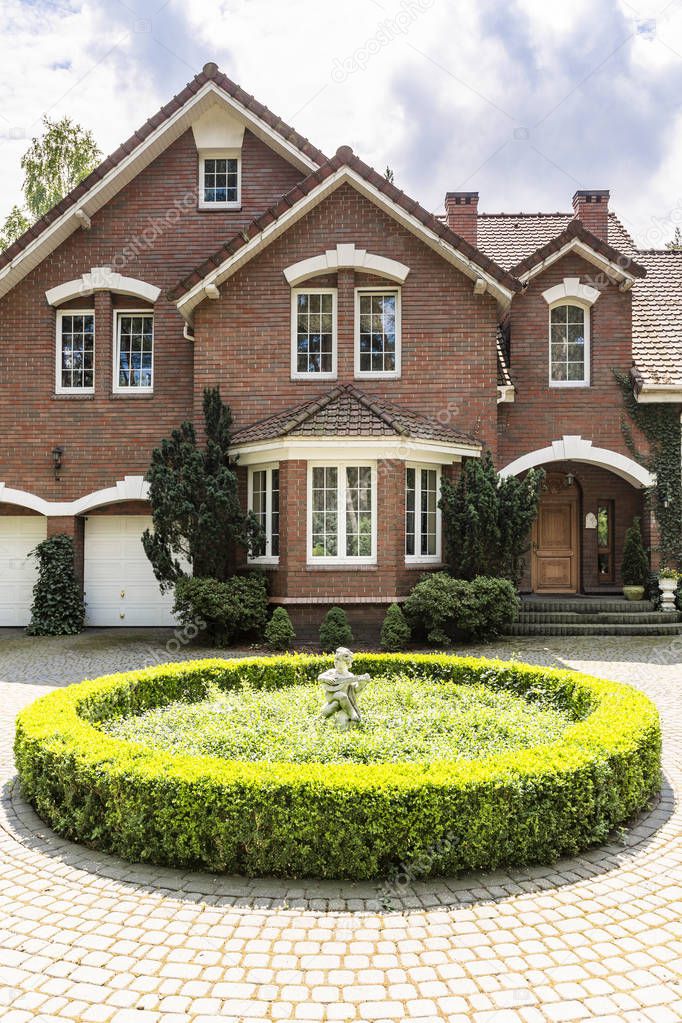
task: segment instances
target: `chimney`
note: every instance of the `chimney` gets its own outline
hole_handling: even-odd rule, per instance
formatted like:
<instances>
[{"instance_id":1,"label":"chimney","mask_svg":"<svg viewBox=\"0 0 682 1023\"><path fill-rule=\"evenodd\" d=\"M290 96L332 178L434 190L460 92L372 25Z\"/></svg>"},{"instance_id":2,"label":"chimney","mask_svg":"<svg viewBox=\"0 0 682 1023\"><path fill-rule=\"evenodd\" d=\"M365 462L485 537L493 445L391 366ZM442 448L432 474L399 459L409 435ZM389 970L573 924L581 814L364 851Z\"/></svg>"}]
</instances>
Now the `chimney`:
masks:
<instances>
[{"instance_id":1,"label":"chimney","mask_svg":"<svg viewBox=\"0 0 682 1023\"><path fill-rule=\"evenodd\" d=\"M477 248L477 240L478 192L447 192L445 199L445 207L448 227L473 246Z\"/></svg>"},{"instance_id":2,"label":"chimney","mask_svg":"<svg viewBox=\"0 0 682 1023\"><path fill-rule=\"evenodd\" d=\"M573 206L575 217L581 221L584 227L603 241L608 241L608 220L609 190L593 190L577 190L573 197Z\"/></svg>"}]
</instances>

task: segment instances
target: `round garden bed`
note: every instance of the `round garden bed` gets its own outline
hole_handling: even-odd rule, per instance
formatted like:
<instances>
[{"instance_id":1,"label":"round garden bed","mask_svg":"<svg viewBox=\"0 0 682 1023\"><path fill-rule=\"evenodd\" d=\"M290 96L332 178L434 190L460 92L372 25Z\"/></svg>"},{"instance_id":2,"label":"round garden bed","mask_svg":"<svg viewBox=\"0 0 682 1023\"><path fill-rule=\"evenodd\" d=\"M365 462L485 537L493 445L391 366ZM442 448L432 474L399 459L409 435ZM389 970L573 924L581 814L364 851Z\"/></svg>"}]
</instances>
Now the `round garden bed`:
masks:
<instances>
[{"instance_id":1,"label":"round garden bed","mask_svg":"<svg viewBox=\"0 0 682 1023\"><path fill-rule=\"evenodd\" d=\"M634 688L581 675L516 664L434 655L356 655L352 670L373 676L360 698L363 722L345 733L318 719L323 693L316 676L331 664L328 657L290 656L189 662L106 677L52 692L23 711L18 718L15 750L22 792L48 824L65 837L138 861L255 875L365 879L386 876L398 867L420 862L419 877L553 860L600 842L648 802L660 785L660 729L655 705Z\"/></svg>"}]
</instances>

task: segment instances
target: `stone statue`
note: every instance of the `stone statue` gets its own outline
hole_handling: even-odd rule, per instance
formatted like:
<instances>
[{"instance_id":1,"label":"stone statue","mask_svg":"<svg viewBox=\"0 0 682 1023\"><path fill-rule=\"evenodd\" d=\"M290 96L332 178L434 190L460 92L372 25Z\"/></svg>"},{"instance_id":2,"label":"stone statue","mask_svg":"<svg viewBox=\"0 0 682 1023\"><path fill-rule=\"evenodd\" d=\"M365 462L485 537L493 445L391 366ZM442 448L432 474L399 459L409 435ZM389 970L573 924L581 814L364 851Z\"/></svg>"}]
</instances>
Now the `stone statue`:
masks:
<instances>
[{"instance_id":1,"label":"stone statue","mask_svg":"<svg viewBox=\"0 0 682 1023\"><path fill-rule=\"evenodd\" d=\"M356 697L365 687L370 678L370 674L355 675L350 671L353 660L353 653L345 647L339 647L334 654L334 667L320 674L317 679L324 685L326 701L321 713L323 720L334 715L334 722L339 729L346 730L352 722L358 723L361 719Z\"/></svg>"}]
</instances>

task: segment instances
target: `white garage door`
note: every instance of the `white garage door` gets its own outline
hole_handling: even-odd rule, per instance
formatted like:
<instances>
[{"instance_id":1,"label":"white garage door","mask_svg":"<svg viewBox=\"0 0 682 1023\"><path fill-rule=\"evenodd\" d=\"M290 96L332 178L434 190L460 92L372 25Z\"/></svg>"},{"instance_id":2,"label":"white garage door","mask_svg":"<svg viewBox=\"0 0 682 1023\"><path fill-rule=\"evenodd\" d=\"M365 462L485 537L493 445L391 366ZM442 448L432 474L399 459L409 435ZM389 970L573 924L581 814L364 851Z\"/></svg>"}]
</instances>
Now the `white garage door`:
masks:
<instances>
[{"instance_id":1,"label":"white garage door","mask_svg":"<svg viewBox=\"0 0 682 1023\"><path fill-rule=\"evenodd\" d=\"M171 613L173 593L161 594L159 586L141 543L141 535L152 523L151 517L138 515L104 515L88 517L85 524L84 569L84 585L86 604L86 624L93 626L171 626L177 624Z\"/></svg>"},{"instance_id":2,"label":"white garage door","mask_svg":"<svg viewBox=\"0 0 682 1023\"><path fill-rule=\"evenodd\" d=\"M28 558L29 552L47 537L47 520L41 516L26 515L28 516L0 516L0 626L28 626L31 616L32 590L38 576L38 564L36 558Z\"/></svg>"}]
</instances>

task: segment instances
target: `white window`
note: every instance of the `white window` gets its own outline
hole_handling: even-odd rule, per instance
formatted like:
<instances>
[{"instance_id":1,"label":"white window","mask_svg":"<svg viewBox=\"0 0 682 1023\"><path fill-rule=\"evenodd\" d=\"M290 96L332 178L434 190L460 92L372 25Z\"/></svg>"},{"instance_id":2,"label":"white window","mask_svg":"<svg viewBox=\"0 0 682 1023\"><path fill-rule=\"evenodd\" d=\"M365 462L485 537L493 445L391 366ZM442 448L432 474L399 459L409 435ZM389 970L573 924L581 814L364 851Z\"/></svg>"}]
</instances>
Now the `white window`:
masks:
<instances>
[{"instance_id":1,"label":"white window","mask_svg":"<svg viewBox=\"0 0 682 1023\"><path fill-rule=\"evenodd\" d=\"M406 471L405 558L407 562L440 562L441 534L440 512L438 508L440 481L440 473L439 468L407 465Z\"/></svg>"},{"instance_id":2,"label":"white window","mask_svg":"<svg viewBox=\"0 0 682 1023\"><path fill-rule=\"evenodd\" d=\"M588 306L564 302L550 307L550 353L549 382L551 387L564 387L587 386L590 382L590 358L589 341L590 313Z\"/></svg>"},{"instance_id":3,"label":"white window","mask_svg":"<svg viewBox=\"0 0 682 1023\"><path fill-rule=\"evenodd\" d=\"M153 314L146 310L124 310L115 312L115 348L114 371L114 391L118 393L136 393L151 392L153 388Z\"/></svg>"},{"instance_id":4,"label":"white window","mask_svg":"<svg viewBox=\"0 0 682 1023\"><path fill-rule=\"evenodd\" d=\"M199 162L200 183L199 206L206 209L231 209L239 208L241 201L241 162L238 149L234 151L206 151L201 154Z\"/></svg>"},{"instance_id":5,"label":"white window","mask_svg":"<svg viewBox=\"0 0 682 1023\"><path fill-rule=\"evenodd\" d=\"M393 289L357 289L355 304L355 377L394 378L400 376L400 291Z\"/></svg>"},{"instance_id":6,"label":"white window","mask_svg":"<svg viewBox=\"0 0 682 1023\"><path fill-rule=\"evenodd\" d=\"M291 370L293 378L335 379L337 370L337 292L332 289L293 289L292 294L292 347Z\"/></svg>"},{"instance_id":7,"label":"white window","mask_svg":"<svg viewBox=\"0 0 682 1023\"><path fill-rule=\"evenodd\" d=\"M342 464L309 466L308 489L308 560L310 564L340 563L374 563L376 559L376 464Z\"/></svg>"},{"instance_id":8,"label":"white window","mask_svg":"<svg viewBox=\"0 0 682 1023\"><path fill-rule=\"evenodd\" d=\"M94 365L95 319L93 310L61 310L57 312L56 367L56 394L94 394Z\"/></svg>"},{"instance_id":9,"label":"white window","mask_svg":"<svg viewBox=\"0 0 682 1023\"><path fill-rule=\"evenodd\" d=\"M269 465L267 466L255 466L249 469L248 492L248 506L258 520L264 534L261 544L251 552L249 560L259 563L276 563L279 558L279 465Z\"/></svg>"}]
</instances>

